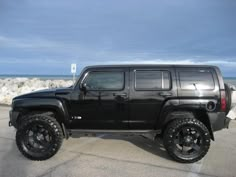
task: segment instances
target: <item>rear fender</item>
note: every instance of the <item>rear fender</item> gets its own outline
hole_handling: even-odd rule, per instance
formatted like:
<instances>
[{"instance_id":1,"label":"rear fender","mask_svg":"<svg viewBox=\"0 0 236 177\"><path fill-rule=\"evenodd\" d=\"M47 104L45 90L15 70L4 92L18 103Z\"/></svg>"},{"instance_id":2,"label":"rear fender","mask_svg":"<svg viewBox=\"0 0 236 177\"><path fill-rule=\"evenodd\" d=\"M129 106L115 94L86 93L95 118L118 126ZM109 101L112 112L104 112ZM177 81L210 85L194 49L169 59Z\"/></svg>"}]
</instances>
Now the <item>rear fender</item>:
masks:
<instances>
[{"instance_id":1,"label":"rear fender","mask_svg":"<svg viewBox=\"0 0 236 177\"><path fill-rule=\"evenodd\" d=\"M156 129L159 129L164 130L166 127L172 120L182 118L189 118L189 117L193 118L193 117L199 120L204 123L204 124L208 129L211 135L212 140L214 140L214 136L213 131L209 117L204 103L208 103L210 101L216 101L214 100L189 100L185 101L176 99L177 100L171 100L167 101L163 107L158 120L157 121L156 125Z\"/></svg>"}]
</instances>

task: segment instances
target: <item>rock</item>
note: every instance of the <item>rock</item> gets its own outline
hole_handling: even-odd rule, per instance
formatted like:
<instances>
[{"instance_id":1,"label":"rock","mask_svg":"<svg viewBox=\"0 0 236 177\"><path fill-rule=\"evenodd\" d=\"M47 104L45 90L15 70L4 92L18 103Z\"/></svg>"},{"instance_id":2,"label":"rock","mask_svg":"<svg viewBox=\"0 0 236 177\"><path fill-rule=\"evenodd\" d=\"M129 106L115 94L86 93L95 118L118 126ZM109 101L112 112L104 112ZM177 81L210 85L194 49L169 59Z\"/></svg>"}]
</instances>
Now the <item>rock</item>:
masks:
<instances>
[{"instance_id":1,"label":"rock","mask_svg":"<svg viewBox=\"0 0 236 177\"><path fill-rule=\"evenodd\" d=\"M68 87L72 85L73 85L73 81L69 80L41 80L38 78L31 78L33 79L25 78L6 78L4 79L0 79L0 104L6 104L10 105L12 101L12 97L13 98L16 96L28 93L35 91L53 88L64 87Z\"/></svg>"}]
</instances>

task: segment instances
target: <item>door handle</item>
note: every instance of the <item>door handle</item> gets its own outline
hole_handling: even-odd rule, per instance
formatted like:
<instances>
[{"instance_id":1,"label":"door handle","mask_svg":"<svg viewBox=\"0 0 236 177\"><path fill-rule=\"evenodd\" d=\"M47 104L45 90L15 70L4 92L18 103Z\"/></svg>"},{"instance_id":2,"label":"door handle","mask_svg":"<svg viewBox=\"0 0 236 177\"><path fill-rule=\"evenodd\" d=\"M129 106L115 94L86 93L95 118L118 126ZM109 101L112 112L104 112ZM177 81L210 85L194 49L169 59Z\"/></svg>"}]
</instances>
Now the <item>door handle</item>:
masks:
<instances>
[{"instance_id":1,"label":"door handle","mask_svg":"<svg viewBox=\"0 0 236 177\"><path fill-rule=\"evenodd\" d=\"M113 96L118 97L127 97L127 93L113 93Z\"/></svg>"},{"instance_id":2,"label":"door handle","mask_svg":"<svg viewBox=\"0 0 236 177\"><path fill-rule=\"evenodd\" d=\"M168 92L160 92L159 95L164 97L168 96L172 96L172 93Z\"/></svg>"}]
</instances>

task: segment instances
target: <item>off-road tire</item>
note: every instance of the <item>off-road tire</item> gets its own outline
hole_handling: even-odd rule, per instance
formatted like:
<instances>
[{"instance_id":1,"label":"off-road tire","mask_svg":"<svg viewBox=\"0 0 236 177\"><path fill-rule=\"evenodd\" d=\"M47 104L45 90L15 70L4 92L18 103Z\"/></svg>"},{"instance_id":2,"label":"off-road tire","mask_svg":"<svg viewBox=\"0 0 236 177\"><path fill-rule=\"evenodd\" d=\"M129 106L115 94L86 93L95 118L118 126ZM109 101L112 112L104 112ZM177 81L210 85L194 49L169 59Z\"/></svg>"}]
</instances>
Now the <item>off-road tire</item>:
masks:
<instances>
[{"instance_id":1,"label":"off-road tire","mask_svg":"<svg viewBox=\"0 0 236 177\"><path fill-rule=\"evenodd\" d=\"M27 115L24 117L22 117L22 121L20 123L16 133L16 143L19 150L26 158L33 160L40 161L48 159L55 155L60 148L62 144L63 140L63 134L62 129L60 125L56 120L56 119L48 115L42 114L37 114L33 115ZM25 135L29 128L35 125L40 125L44 127L48 132L50 132L51 137L52 137L50 141L49 146L44 152L38 152L32 151L28 149L24 142L25 140Z\"/></svg>"},{"instance_id":2,"label":"off-road tire","mask_svg":"<svg viewBox=\"0 0 236 177\"><path fill-rule=\"evenodd\" d=\"M210 134L207 128L203 123L198 120L194 118L177 118L179 119L175 119L168 124L164 132L163 143L169 155L175 160L182 163L191 163L196 162L203 158L207 153L209 149L210 145ZM178 132L184 127L193 127L199 131L202 135L203 141L202 139L202 144L200 150L200 152L197 152L197 155L191 156L192 155L187 156L181 155L175 151L176 145L174 141L177 133Z\"/></svg>"}]
</instances>

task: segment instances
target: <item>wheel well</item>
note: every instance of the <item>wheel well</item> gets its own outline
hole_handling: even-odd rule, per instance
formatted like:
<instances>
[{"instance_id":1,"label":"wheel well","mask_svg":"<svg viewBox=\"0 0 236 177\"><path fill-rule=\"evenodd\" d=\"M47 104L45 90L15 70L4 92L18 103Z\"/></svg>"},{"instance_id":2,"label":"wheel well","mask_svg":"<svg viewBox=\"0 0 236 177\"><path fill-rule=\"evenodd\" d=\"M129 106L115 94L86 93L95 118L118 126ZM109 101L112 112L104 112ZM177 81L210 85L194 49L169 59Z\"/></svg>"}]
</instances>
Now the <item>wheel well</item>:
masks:
<instances>
[{"instance_id":1,"label":"wheel well","mask_svg":"<svg viewBox=\"0 0 236 177\"><path fill-rule=\"evenodd\" d=\"M214 135L212 130L210 121L208 116L206 112L199 110L188 110L184 111L182 110L180 111L174 111L168 114L165 118L165 123L162 129L162 137L165 130L169 123L170 123L176 119L181 118L195 118L202 122L207 128L209 130L211 137L212 140L214 140Z\"/></svg>"},{"instance_id":2,"label":"wheel well","mask_svg":"<svg viewBox=\"0 0 236 177\"><path fill-rule=\"evenodd\" d=\"M19 115L16 122L17 122L17 126L18 125L20 124L22 120L21 118L25 116L33 115L38 114L45 114L51 116L57 120L57 121L60 125L63 131L63 134L66 139L70 138L69 137L69 134L66 129L63 121L59 118L58 117L59 115L56 110L52 109L48 109L42 108L40 109L32 109L22 110Z\"/></svg>"},{"instance_id":3,"label":"wheel well","mask_svg":"<svg viewBox=\"0 0 236 177\"><path fill-rule=\"evenodd\" d=\"M52 115L59 123L63 122L58 118L58 112L56 110L48 108L33 108L31 109L23 109L19 111L20 113L18 119L17 117L17 122L19 121L20 123L20 118L27 115L38 114L48 113L51 117Z\"/></svg>"}]
</instances>

